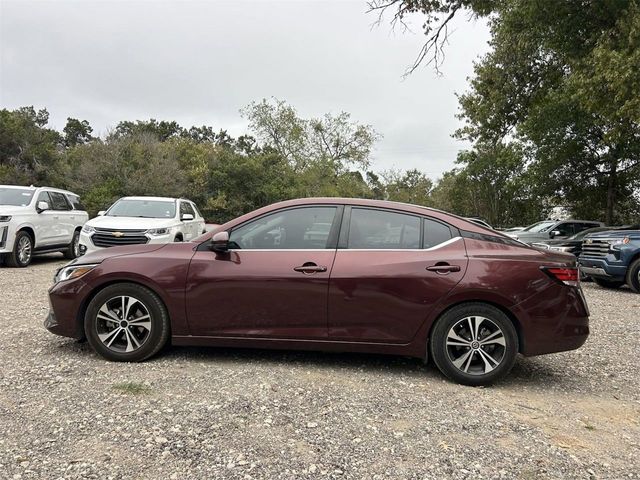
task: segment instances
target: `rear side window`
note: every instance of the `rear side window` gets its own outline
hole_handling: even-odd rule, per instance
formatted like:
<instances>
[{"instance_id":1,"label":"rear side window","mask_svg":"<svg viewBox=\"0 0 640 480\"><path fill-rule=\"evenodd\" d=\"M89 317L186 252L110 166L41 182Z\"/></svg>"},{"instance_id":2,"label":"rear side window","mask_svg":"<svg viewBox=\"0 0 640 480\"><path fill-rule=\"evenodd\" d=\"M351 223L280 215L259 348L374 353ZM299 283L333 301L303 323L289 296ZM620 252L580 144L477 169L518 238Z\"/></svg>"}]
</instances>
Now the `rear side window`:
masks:
<instances>
[{"instance_id":1,"label":"rear side window","mask_svg":"<svg viewBox=\"0 0 640 480\"><path fill-rule=\"evenodd\" d=\"M52 204L52 210L71 210L71 206L67 200L65 195L61 193L57 192L49 192L51 198Z\"/></svg>"},{"instance_id":2,"label":"rear side window","mask_svg":"<svg viewBox=\"0 0 640 480\"><path fill-rule=\"evenodd\" d=\"M424 221L424 243L423 248L430 248L445 242L453 237L452 235L450 227L437 221L425 218Z\"/></svg>"},{"instance_id":3,"label":"rear side window","mask_svg":"<svg viewBox=\"0 0 640 480\"><path fill-rule=\"evenodd\" d=\"M191 203L191 205L196 213L197 218L198 217L202 217L202 215L198 208L197 207L195 203Z\"/></svg>"},{"instance_id":4,"label":"rear side window","mask_svg":"<svg viewBox=\"0 0 640 480\"><path fill-rule=\"evenodd\" d=\"M67 198L73 207L74 210L85 210L85 209L80 200L80 196L74 195L69 194L68 196L67 194Z\"/></svg>"},{"instance_id":5,"label":"rear side window","mask_svg":"<svg viewBox=\"0 0 640 480\"><path fill-rule=\"evenodd\" d=\"M420 218L415 216L382 210L353 208L351 214L348 242L348 248L353 249L420 249Z\"/></svg>"}]
</instances>

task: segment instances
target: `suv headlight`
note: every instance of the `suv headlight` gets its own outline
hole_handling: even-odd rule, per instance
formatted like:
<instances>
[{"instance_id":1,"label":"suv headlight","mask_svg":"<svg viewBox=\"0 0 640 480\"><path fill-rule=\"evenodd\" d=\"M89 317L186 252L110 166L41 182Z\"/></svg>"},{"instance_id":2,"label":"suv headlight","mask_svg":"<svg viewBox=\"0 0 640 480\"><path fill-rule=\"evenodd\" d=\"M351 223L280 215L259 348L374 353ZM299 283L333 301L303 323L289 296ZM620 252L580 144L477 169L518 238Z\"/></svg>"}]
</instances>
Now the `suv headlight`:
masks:
<instances>
[{"instance_id":1,"label":"suv headlight","mask_svg":"<svg viewBox=\"0 0 640 480\"><path fill-rule=\"evenodd\" d=\"M12 218L12 216L8 215L0 215L0 222L9 222Z\"/></svg>"},{"instance_id":2,"label":"suv headlight","mask_svg":"<svg viewBox=\"0 0 640 480\"><path fill-rule=\"evenodd\" d=\"M146 235L147 234L151 236L160 236L169 234L170 230L170 228L157 228L153 229L150 229L146 231Z\"/></svg>"},{"instance_id":3,"label":"suv headlight","mask_svg":"<svg viewBox=\"0 0 640 480\"><path fill-rule=\"evenodd\" d=\"M91 234L95 232L95 228L91 226L85 224L82 228L82 232L86 234Z\"/></svg>"},{"instance_id":4,"label":"suv headlight","mask_svg":"<svg viewBox=\"0 0 640 480\"><path fill-rule=\"evenodd\" d=\"M97 264L89 264L85 265L73 265L64 267L59 270L56 274L54 278L54 283L58 283L63 281L72 279L80 277L84 275L99 265Z\"/></svg>"}]
</instances>

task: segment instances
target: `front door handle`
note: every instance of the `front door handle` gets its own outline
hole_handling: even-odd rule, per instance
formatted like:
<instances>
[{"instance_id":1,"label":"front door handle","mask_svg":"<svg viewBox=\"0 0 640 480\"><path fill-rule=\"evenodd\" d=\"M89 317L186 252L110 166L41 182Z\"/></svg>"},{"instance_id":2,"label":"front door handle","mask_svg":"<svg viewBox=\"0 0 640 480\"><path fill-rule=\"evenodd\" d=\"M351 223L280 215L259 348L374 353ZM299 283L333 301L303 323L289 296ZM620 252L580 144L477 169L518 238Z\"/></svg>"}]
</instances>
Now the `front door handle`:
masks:
<instances>
[{"instance_id":1,"label":"front door handle","mask_svg":"<svg viewBox=\"0 0 640 480\"><path fill-rule=\"evenodd\" d=\"M452 272L459 272L462 268L458 265L452 265L444 263L438 264L426 267L426 270L435 272L439 274L444 274Z\"/></svg>"},{"instance_id":2,"label":"front door handle","mask_svg":"<svg viewBox=\"0 0 640 480\"><path fill-rule=\"evenodd\" d=\"M293 268L294 271L299 272L306 274L309 274L321 272L326 272L328 267L323 266L319 266L312 262L305 262L302 266L298 266Z\"/></svg>"}]
</instances>

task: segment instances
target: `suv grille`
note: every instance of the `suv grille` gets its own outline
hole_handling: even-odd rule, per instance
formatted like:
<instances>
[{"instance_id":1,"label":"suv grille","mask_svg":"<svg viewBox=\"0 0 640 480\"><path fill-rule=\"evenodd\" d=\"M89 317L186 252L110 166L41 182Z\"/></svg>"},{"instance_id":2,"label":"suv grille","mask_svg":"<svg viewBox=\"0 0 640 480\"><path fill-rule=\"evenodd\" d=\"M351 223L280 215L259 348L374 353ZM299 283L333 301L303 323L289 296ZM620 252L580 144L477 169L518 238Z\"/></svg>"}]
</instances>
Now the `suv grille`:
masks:
<instances>
[{"instance_id":1,"label":"suv grille","mask_svg":"<svg viewBox=\"0 0 640 480\"><path fill-rule=\"evenodd\" d=\"M96 228L95 232L92 236L92 241L95 246L104 248L108 247L141 244L146 244L149 240L145 234L146 230L120 230L114 229Z\"/></svg>"},{"instance_id":2,"label":"suv grille","mask_svg":"<svg viewBox=\"0 0 640 480\"><path fill-rule=\"evenodd\" d=\"M588 239L583 242L582 248L582 252L585 256L596 257L605 257L609 253L610 247L609 241L604 240Z\"/></svg>"}]
</instances>

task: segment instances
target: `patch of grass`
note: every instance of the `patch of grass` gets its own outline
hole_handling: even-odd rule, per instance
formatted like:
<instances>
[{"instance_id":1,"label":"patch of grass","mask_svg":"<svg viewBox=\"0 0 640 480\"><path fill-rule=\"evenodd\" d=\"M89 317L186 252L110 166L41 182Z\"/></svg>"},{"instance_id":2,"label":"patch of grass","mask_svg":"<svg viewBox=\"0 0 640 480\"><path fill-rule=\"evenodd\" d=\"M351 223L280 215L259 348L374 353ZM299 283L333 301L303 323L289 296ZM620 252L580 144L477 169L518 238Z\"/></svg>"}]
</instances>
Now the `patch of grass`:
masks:
<instances>
[{"instance_id":1,"label":"patch of grass","mask_svg":"<svg viewBox=\"0 0 640 480\"><path fill-rule=\"evenodd\" d=\"M121 382L113 385L113 389L121 393L133 395L142 395L147 394L151 392L151 388L143 383L131 382Z\"/></svg>"}]
</instances>

